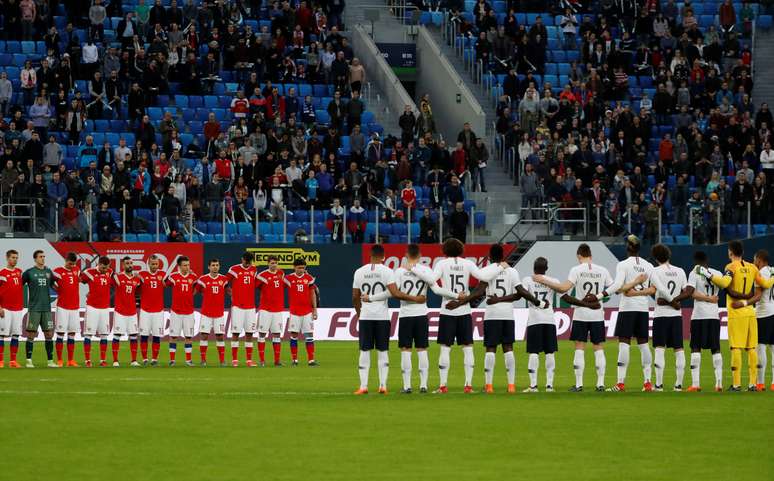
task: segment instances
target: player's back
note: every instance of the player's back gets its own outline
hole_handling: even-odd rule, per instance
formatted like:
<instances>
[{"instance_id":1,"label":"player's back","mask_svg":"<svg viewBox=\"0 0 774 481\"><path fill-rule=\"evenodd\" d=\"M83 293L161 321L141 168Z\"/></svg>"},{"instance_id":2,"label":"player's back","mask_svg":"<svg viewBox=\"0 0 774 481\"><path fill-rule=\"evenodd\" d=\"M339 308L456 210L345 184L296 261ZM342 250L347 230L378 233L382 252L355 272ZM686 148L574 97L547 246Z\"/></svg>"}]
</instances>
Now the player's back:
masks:
<instances>
[{"instance_id":1,"label":"player's back","mask_svg":"<svg viewBox=\"0 0 774 481\"><path fill-rule=\"evenodd\" d=\"M657 277L662 285L667 289L667 292L656 292L656 299L663 298L666 293L670 299L680 294L680 293L687 284L687 279L685 273L682 268L673 265L669 263L665 263L653 268L652 276ZM670 317L679 315L679 309L675 309L669 305L660 305L656 304L654 311L654 317Z\"/></svg>"},{"instance_id":2,"label":"player's back","mask_svg":"<svg viewBox=\"0 0 774 481\"><path fill-rule=\"evenodd\" d=\"M606 290L613 282L609 272L605 267L592 263L586 263L584 262L571 268L568 277L575 287L575 297L581 299L590 294L597 296ZM602 309L591 309L584 307L576 307L573 312L573 319L581 321L604 321L604 313Z\"/></svg>"},{"instance_id":3,"label":"player's back","mask_svg":"<svg viewBox=\"0 0 774 481\"><path fill-rule=\"evenodd\" d=\"M638 256L631 256L626 259L619 262L616 268L616 282L619 274L623 275L623 283L625 284L634 281L639 275L644 274L650 276L654 268L652 264L646 260ZM647 312L649 308L649 296L630 296L620 295L619 311L626 312ZM634 289L641 290L646 286L639 284Z\"/></svg>"},{"instance_id":4,"label":"player's back","mask_svg":"<svg viewBox=\"0 0 774 481\"><path fill-rule=\"evenodd\" d=\"M725 274L732 277L729 287L738 293L745 295L749 294L754 288L755 284L755 280L759 272L755 265L743 260L738 261L734 261L728 264L725 269ZM729 316L754 316L756 312L754 306L750 305L738 308L732 306L734 299L727 295L726 304Z\"/></svg>"},{"instance_id":5,"label":"player's back","mask_svg":"<svg viewBox=\"0 0 774 481\"><path fill-rule=\"evenodd\" d=\"M774 286L769 288L763 289L761 300L756 305L756 315L759 319L774 316ZM761 276L765 281L772 277L770 269L764 268L759 271Z\"/></svg>"},{"instance_id":6,"label":"player's back","mask_svg":"<svg viewBox=\"0 0 774 481\"><path fill-rule=\"evenodd\" d=\"M428 284L422 279L432 278L433 274L432 270L425 265L418 264L410 270L400 267L394 271L394 280L399 290L409 295L416 296L427 296ZM417 303L400 300L400 318L423 316L427 314L427 303Z\"/></svg>"},{"instance_id":7,"label":"player's back","mask_svg":"<svg viewBox=\"0 0 774 481\"><path fill-rule=\"evenodd\" d=\"M531 277L522 278L522 286L533 295L541 302L540 307L528 302L529 311L527 325L544 324L554 324L554 299L556 292L549 287L536 281ZM559 284L559 280L549 276L545 276L548 281ZM544 308L544 302L549 303Z\"/></svg>"},{"instance_id":8,"label":"player's back","mask_svg":"<svg viewBox=\"0 0 774 481\"><path fill-rule=\"evenodd\" d=\"M512 294L521 282L519 275L516 269L509 267L498 274L492 281L487 284L486 291L486 297L492 296L503 297ZM490 304L485 300L484 304L485 308L484 320L509 320L513 319L513 304L505 302Z\"/></svg>"},{"instance_id":9,"label":"player's back","mask_svg":"<svg viewBox=\"0 0 774 481\"><path fill-rule=\"evenodd\" d=\"M6 267L0 270L0 300L0 305L5 309L16 311L22 310L24 306L23 284L22 277L22 271L18 268L14 268L10 269Z\"/></svg>"},{"instance_id":10,"label":"player's back","mask_svg":"<svg viewBox=\"0 0 774 481\"><path fill-rule=\"evenodd\" d=\"M353 283L353 288L359 289L361 294L371 296L386 291L388 285L394 282L393 271L383 264L366 264L355 271ZM361 320L389 320L388 299L379 301L367 302L362 303L360 317Z\"/></svg>"},{"instance_id":11,"label":"player's back","mask_svg":"<svg viewBox=\"0 0 774 481\"><path fill-rule=\"evenodd\" d=\"M469 289L471 271L472 272L477 269L476 265L471 261L465 258L455 257L451 257L440 260L435 266L433 270L435 278L440 280L443 287L457 294L468 291ZM469 304L464 304L453 310L446 309L446 305L451 299L443 299L441 304L440 315L457 316L469 315L471 311Z\"/></svg>"},{"instance_id":12,"label":"player's back","mask_svg":"<svg viewBox=\"0 0 774 481\"><path fill-rule=\"evenodd\" d=\"M705 296L718 296L720 289L711 282L698 274L694 267L688 276L687 285L693 287L696 292ZM700 300L694 300L694 304L691 317L693 319L719 319L719 314L718 304ZM720 272L711 268L707 268L713 276L723 276Z\"/></svg>"}]
</instances>

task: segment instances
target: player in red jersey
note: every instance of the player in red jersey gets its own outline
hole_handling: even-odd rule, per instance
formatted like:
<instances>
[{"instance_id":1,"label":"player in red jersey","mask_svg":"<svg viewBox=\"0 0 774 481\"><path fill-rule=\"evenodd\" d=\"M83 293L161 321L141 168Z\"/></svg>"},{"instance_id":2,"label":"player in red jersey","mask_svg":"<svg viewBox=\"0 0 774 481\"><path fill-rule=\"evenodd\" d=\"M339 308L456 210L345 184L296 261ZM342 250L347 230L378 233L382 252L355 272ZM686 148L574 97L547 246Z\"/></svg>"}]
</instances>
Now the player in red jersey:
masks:
<instances>
[{"instance_id":1,"label":"player in red jersey","mask_svg":"<svg viewBox=\"0 0 774 481\"><path fill-rule=\"evenodd\" d=\"M68 367L79 367L74 358L75 334L80 328L80 291L79 287L80 281L80 270L77 264L77 257L75 253L71 252L65 256L65 265L52 270L55 283L54 287L58 294L55 325L57 362L57 366L63 366L62 354L63 350L65 332L67 335ZM85 336L83 342L84 353L91 351L91 339ZM91 362L86 362L87 367L91 367Z\"/></svg>"},{"instance_id":2,"label":"player in red jersey","mask_svg":"<svg viewBox=\"0 0 774 481\"><path fill-rule=\"evenodd\" d=\"M100 355L100 367L106 367L107 337L110 331L109 326L109 317L110 299L113 271L109 268L110 260L106 255L99 258L97 267L87 269L81 273L81 282L88 285L89 289L86 301L86 316L83 333L84 340L95 336L99 339ZM91 366L90 351L84 348L86 366ZM114 355L114 367L118 367L118 362Z\"/></svg>"},{"instance_id":3,"label":"player in red jersey","mask_svg":"<svg viewBox=\"0 0 774 481\"><path fill-rule=\"evenodd\" d=\"M315 366L314 350L313 323L317 318L317 302L318 290L315 284L315 278L306 271L306 262L300 257L294 260L294 273L285 276L284 282L288 289L289 311L290 311L289 322L290 344L292 362L294 366L298 365L298 334L303 333L305 340L309 366Z\"/></svg>"},{"instance_id":4,"label":"player in red jersey","mask_svg":"<svg viewBox=\"0 0 774 481\"><path fill-rule=\"evenodd\" d=\"M208 264L209 273L200 277L196 283L197 290L202 293L202 302L200 312L200 348L201 366L206 366L208 343L211 331L215 333L218 356L221 367L225 366L225 351L224 336L226 324L225 307L225 296L228 289L229 278L219 273L220 263L218 259L211 259Z\"/></svg>"},{"instance_id":5,"label":"player in red jersey","mask_svg":"<svg viewBox=\"0 0 774 481\"><path fill-rule=\"evenodd\" d=\"M16 361L19 343L19 338L22 332L22 327L24 303L24 297L22 277L22 271L17 266L19 256L16 250L8 250L6 254L7 266L0 271L0 368L4 367L4 360L5 338L10 336L10 357L9 368L21 368L20 364Z\"/></svg>"},{"instance_id":6,"label":"player in red jersey","mask_svg":"<svg viewBox=\"0 0 774 481\"><path fill-rule=\"evenodd\" d=\"M252 263L253 257L250 253L246 252L242 254L241 263L230 268L228 274L230 280L232 305L231 310L231 326L230 330L232 335L231 347L232 351L232 364L235 368L239 363L238 359L239 339L240 334L244 331L245 337L245 348L248 367L256 366L252 359L253 351L253 336L257 328L257 322L255 308L255 290L257 286L257 269Z\"/></svg>"},{"instance_id":7,"label":"player in red jersey","mask_svg":"<svg viewBox=\"0 0 774 481\"><path fill-rule=\"evenodd\" d=\"M136 298L141 282L140 277L135 274L133 262L131 258L127 256L121 259L122 272L114 273L113 278L113 284L115 288L115 296L114 301L115 305L112 347L114 366L118 361L118 354L120 347L120 337L128 334L130 344L131 362L131 367L138 367L137 357L138 345L138 335L139 329L138 322Z\"/></svg>"},{"instance_id":8,"label":"player in red jersey","mask_svg":"<svg viewBox=\"0 0 774 481\"><path fill-rule=\"evenodd\" d=\"M165 281L167 285L172 287L172 305L170 311L170 331L169 352L170 358L169 365L174 366L176 362L175 358L177 344L174 339L185 339L185 364L189 367L193 366L192 359L192 341L195 325L193 296L197 276L190 269L190 259L184 255L177 258L177 271L168 275Z\"/></svg>"},{"instance_id":9,"label":"player in red jersey","mask_svg":"<svg viewBox=\"0 0 774 481\"><path fill-rule=\"evenodd\" d=\"M154 254L148 258L148 271L139 272L141 283L141 299L139 323L141 352L143 357L143 365L148 365L148 337L152 335L152 352L151 365L155 367L158 363L158 355L160 348L160 340L163 335L165 326L164 311L164 282L166 274L159 269L160 259Z\"/></svg>"},{"instance_id":10,"label":"player in red jersey","mask_svg":"<svg viewBox=\"0 0 774 481\"><path fill-rule=\"evenodd\" d=\"M280 358L281 346L282 320L284 308L284 272L278 268L278 258L272 255L267 258L268 268L257 275L258 285L261 290L258 329L259 336L258 343L259 354L261 366L265 366L265 345L267 334L272 333L272 343L274 354L274 366L281 366Z\"/></svg>"}]
</instances>

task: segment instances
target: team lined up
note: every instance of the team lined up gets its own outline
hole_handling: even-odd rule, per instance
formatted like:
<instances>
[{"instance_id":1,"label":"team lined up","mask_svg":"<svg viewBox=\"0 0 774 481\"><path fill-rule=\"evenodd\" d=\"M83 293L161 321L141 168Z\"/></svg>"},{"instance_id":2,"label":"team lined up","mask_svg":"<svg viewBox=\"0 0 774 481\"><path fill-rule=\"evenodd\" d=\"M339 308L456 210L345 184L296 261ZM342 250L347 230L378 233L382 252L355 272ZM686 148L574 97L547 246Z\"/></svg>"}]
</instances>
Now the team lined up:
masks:
<instances>
[{"instance_id":1,"label":"team lined up","mask_svg":"<svg viewBox=\"0 0 774 481\"><path fill-rule=\"evenodd\" d=\"M515 334L512 302L524 298L529 304L526 337L529 383L524 392L536 392L540 353L545 353L546 391L553 391L557 344L553 302L557 297L574 306L570 339L575 342L573 366L576 381L570 391L582 392L585 366L585 344L592 342L596 372L596 391L624 391L632 339L636 339L640 351L643 374L643 391L663 391L666 348L674 349L676 364L675 391L681 391L686 366L683 345L682 301L693 299L690 339L691 385L687 391L700 391L701 350L711 350L717 392L722 390L723 363L720 348L719 290L725 289L727 298L729 343L731 350L732 391L741 391L742 350L747 350L750 376L749 391L763 390L767 349L771 351L774 376L774 278L766 250L757 252L753 264L744 260L741 242L729 243L729 262L723 274L709 267L706 253L697 250L694 257L696 265L689 275L670 263L671 253L666 245L653 246L651 253L658 267L639 256L640 240L634 235L627 239L628 258L618 263L614 279L605 267L593 263L590 246L581 243L576 252L578 265L571 268L565 282L548 276L548 260L542 257L535 259L532 276L521 279L518 272L503 261L503 247L495 244L490 249L490 264L482 269L463 257L463 244L451 238L442 246L445 257L432 268L419 264L419 245L409 245L405 265L394 272L382 264L385 251L378 244L371 249L371 263L355 271L352 300L360 320L359 394L367 394L372 349L378 350L379 393L387 393L389 332L390 328L387 298L401 299L398 330L404 393L412 393L412 347L417 350L420 392L428 392L428 326L426 296L428 287L442 298L438 327L439 359L439 386L435 393L448 393L449 353L455 342L462 347L465 378L463 392L471 393L474 368L473 331L470 303L484 298L485 392L492 393L496 350L500 345L504 354L508 392L515 392L516 365L513 353ZM616 384L605 388L606 360L603 345L605 341L604 304L611 294L621 294L615 334L619 342ZM649 304L652 297L655 301L652 341L653 351L650 347ZM481 282L470 290L470 276ZM655 384L650 378L655 367Z\"/></svg>"},{"instance_id":2,"label":"team lined up","mask_svg":"<svg viewBox=\"0 0 774 481\"><path fill-rule=\"evenodd\" d=\"M200 365L206 366L209 341L214 334L220 365L225 366L225 335L231 334L232 367L239 366L240 337L244 336L246 366L259 366L253 359L254 335L256 331L260 366L265 365L265 347L267 339L271 335L275 366L281 366L281 339L285 307L285 288L288 292L291 364L298 365L298 336L303 333L309 365L315 365L313 327L320 295L314 279L307 271L303 258L294 261L294 272L287 275L278 267L277 257L269 256L267 270L258 271L249 252L242 255L241 263L231 267L225 275L220 273L219 259L208 260L208 274L199 276L192 272L189 258L182 256L177 258L175 271L167 273L161 270L159 257L152 255L148 261L148 269L137 272L133 260L125 256L120 263L120 272L113 272L108 257L101 257L96 267L80 270L75 253L66 256L64 265L51 270L46 265L45 252L34 251L34 266L23 272L17 267L19 255L14 249L6 252L7 266L0 271L0 368L4 363L5 338L10 337L10 367L21 367L16 358L22 329L26 335L26 367L35 367L32 359L34 340L40 328L44 334L48 367L78 367L74 354L76 333L82 332L85 366L92 367L91 346L94 339L99 341L99 366L107 366L108 337L112 337L112 365L118 368L121 338L128 335L132 366L138 366L138 343L143 365L158 365L161 340L167 327L164 294L167 287L171 288L171 305L169 311L169 365L176 365L177 342L183 340L186 366L192 366L193 338L195 334L194 295L201 295L199 334ZM85 320L81 332L80 283L88 285ZM230 325L227 321L225 301L227 295L231 298ZM56 291L56 315L52 321L52 289ZM112 296L114 311L114 321L111 332L109 319ZM27 320L23 320L25 289L27 296ZM260 292L259 310L256 316L256 292ZM67 347L67 362L63 356L65 342ZM55 345L56 361L52 358Z\"/></svg>"}]
</instances>

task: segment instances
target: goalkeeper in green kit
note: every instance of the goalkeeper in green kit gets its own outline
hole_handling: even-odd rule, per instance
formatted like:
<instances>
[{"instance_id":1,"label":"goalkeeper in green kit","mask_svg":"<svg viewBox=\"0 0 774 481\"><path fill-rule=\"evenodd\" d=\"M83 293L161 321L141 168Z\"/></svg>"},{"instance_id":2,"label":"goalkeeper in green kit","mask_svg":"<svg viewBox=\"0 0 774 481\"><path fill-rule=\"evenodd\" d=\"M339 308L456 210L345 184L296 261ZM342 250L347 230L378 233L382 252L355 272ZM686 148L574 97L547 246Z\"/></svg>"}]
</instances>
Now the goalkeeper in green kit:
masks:
<instances>
[{"instance_id":1,"label":"goalkeeper in green kit","mask_svg":"<svg viewBox=\"0 0 774 481\"><path fill-rule=\"evenodd\" d=\"M39 328L43 331L45 338L45 345L48 362L47 366L53 368L59 367L53 360L53 328L51 308L51 299L50 290L53 286L54 280L53 273L45 264L45 253L41 250L37 250L33 254L35 265L24 272L22 276L22 281L27 287L27 306L28 310L26 328L27 337L26 346L26 368L35 368L32 358L34 343Z\"/></svg>"}]
</instances>

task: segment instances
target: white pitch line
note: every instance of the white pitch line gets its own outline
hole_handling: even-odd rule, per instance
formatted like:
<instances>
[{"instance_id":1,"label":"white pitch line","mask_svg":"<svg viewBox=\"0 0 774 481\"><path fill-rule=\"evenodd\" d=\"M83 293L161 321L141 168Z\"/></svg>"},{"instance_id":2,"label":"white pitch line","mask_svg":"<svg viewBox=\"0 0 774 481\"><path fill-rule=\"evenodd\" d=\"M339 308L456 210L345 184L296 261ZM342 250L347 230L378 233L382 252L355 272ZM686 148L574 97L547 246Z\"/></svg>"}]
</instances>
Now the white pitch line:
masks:
<instances>
[{"instance_id":1,"label":"white pitch line","mask_svg":"<svg viewBox=\"0 0 774 481\"><path fill-rule=\"evenodd\" d=\"M351 394L347 392L297 392L293 391L279 392L253 392L249 391L239 392L232 392L228 391L220 392L181 392L177 391L169 392L123 391L52 391L30 390L25 391L21 390L0 390L0 395L6 394L11 395L65 395L88 396L106 395L119 396L171 396L222 397L244 397L285 396L347 396Z\"/></svg>"}]
</instances>

